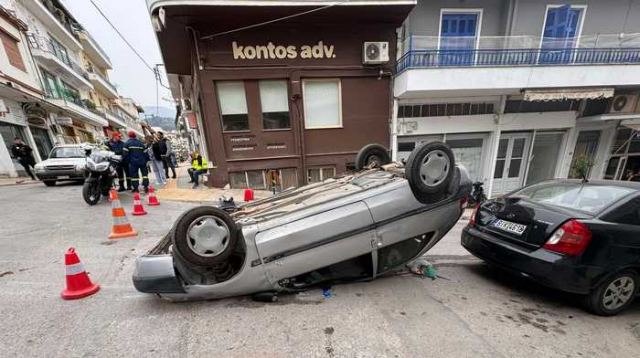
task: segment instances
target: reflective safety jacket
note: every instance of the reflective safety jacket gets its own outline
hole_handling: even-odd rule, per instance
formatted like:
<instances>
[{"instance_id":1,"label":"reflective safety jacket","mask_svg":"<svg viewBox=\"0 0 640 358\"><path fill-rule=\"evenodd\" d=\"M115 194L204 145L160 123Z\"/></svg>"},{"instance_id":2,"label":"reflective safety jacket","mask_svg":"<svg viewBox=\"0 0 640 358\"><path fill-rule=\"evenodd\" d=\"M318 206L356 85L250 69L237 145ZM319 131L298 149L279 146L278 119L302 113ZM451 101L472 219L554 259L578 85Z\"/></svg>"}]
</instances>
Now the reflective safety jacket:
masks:
<instances>
[{"instance_id":1,"label":"reflective safety jacket","mask_svg":"<svg viewBox=\"0 0 640 358\"><path fill-rule=\"evenodd\" d=\"M206 170L208 167L206 159L205 160L202 156L198 155L198 157L192 161L192 168L195 170Z\"/></svg>"},{"instance_id":2,"label":"reflective safety jacket","mask_svg":"<svg viewBox=\"0 0 640 358\"><path fill-rule=\"evenodd\" d=\"M145 151L145 144L136 138L130 138L124 145L123 152L125 157L131 164L138 165L145 165L149 158Z\"/></svg>"}]
</instances>

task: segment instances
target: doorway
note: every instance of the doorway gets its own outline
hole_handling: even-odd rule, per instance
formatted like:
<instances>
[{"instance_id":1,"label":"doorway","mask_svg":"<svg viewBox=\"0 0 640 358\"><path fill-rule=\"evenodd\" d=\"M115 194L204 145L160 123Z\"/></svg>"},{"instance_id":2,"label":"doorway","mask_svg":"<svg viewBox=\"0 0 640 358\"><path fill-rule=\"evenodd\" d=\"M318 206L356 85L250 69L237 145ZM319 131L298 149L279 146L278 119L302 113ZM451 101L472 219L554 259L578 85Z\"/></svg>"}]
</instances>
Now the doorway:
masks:
<instances>
[{"instance_id":1,"label":"doorway","mask_svg":"<svg viewBox=\"0 0 640 358\"><path fill-rule=\"evenodd\" d=\"M564 132L536 132L534 138L526 181L526 185L531 184L545 180L554 178L557 162L563 142Z\"/></svg>"},{"instance_id":2,"label":"doorway","mask_svg":"<svg viewBox=\"0 0 640 358\"><path fill-rule=\"evenodd\" d=\"M498 196L519 188L521 187L524 181L525 170L531 137L529 133L507 133L500 136L494 172L491 196Z\"/></svg>"},{"instance_id":3,"label":"doorway","mask_svg":"<svg viewBox=\"0 0 640 358\"><path fill-rule=\"evenodd\" d=\"M38 127L30 126L30 130L37 150L42 160L46 160L53 147L51 140L46 129Z\"/></svg>"},{"instance_id":4,"label":"doorway","mask_svg":"<svg viewBox=\"0 0 640 358\"><path fill-rule=\"evenodd\" d=\"M480 23L481 11L466 11L460 12L451 11L442 13L440 21L440 37L439 41L440 65L472 65L474 61L475 55L474 51L478 38L478 30Z\"/></svg>"},{"instance_id":5,"label":"doorway","mask_svg":"<svg viewBox=\"0 0 640 358\"><path fill-rule=\"evenodd\" d=\"M579 179L581 178L578 172L579 163L585 161L588 163L593 163L598 149L601 132L600 130L585 130L579 132L574 151L569 174L569 178L574 179ZM590 177L592 164L587 171L587 178Z\"/></svg>"}]
</instances>

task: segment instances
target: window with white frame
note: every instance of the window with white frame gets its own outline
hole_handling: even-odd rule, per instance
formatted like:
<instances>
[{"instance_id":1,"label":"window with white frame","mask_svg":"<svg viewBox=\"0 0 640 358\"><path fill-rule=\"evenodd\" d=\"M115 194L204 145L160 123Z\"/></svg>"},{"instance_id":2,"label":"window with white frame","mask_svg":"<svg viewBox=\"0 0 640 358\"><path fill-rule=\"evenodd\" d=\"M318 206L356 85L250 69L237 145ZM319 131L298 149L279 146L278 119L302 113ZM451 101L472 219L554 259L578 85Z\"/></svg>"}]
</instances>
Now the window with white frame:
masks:
<instances>
[{"instance_id":1,"label":"window with white frame","mask_svg":"<svg viewBox=\"0 0 640 358\"><path fill-rule=\"evenodd\" d=\"M333 128L338 128L342 127L341 89L340 79L313 79L313 80L303 80L303 97L304 105L305 129Z\"/></svg>"},{"instance_id":2,"label":"window with white frame","mask_svg":"<svg viewBox=\"0 0 640 358\"><path fill-rule=\"evenodd\" d=\"M218 81L216 83L218 100L223 127L223 131L234 131L249 130L248 112L245 91L244 82L240 81Z\"/></svg>"},{"instance_id":3,"label":"window with white frame","mask_svg":"<svg viewBox=\"0 0 640 358\"><path fill-rule=\"evenodd\" d=\"M287 83L283 80L269 80L267 81L259 81L259 86L260 98L263 122L263 129L269 130L272 129L290 129L290 122L288 100Z\"/></svg>"},{"instance_id":4,"label":"window with white frame","mask_svg":"<svg viewBox=\"0 0 640 358\"><path fill-rule=\"evenodd\" d=\"M321 182L327 179L334 177L336 175L334 167L320 167L316 168L309 168L307 171L307 182L312 183Z\"/></svg>"}]
</instances>

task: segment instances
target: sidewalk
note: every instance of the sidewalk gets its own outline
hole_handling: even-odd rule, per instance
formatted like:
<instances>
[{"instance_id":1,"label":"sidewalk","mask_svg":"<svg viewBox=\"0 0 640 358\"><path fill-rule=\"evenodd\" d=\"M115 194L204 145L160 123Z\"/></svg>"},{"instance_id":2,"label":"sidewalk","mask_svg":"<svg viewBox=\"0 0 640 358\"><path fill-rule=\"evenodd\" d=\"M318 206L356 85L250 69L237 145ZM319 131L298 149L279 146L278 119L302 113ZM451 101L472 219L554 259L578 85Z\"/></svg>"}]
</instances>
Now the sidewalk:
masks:
<instances>
[{"instance_id":1,"label":"sidewalk","mask_svg":"<svg viewBox=\"0 0 640 358\"><path fill-rule=\"evenodd\" d=\"M40 181L36 180L35 181L30 178L26 177L0 177L0 187L2 186L19 185L23 185L36 184L41 183Z\"/></svg>"},{"instance_id":2,"label":"sidewalk","mask_svg":"<svg viewBox=\"0 0 640 358\"><path fill-rule=\"evenodd\" d=\"M177 179L168 179L168 183L163 187L157 189L157 196L159 200L164 200L188 202L210 202L217 201L222 196L228 197L233 197L236 202L241 202L244 197L244 189L230 189L226 190L221 188L208 188L204 184L200 184L198 188L192 189L192 183L189 183L190 178L187 172L188 164L183 164L183 166L176 168L177 175ZM272 196L271 192L264 190L254 190L254 197L256 200Z\"/></svg>"}]
</instances>

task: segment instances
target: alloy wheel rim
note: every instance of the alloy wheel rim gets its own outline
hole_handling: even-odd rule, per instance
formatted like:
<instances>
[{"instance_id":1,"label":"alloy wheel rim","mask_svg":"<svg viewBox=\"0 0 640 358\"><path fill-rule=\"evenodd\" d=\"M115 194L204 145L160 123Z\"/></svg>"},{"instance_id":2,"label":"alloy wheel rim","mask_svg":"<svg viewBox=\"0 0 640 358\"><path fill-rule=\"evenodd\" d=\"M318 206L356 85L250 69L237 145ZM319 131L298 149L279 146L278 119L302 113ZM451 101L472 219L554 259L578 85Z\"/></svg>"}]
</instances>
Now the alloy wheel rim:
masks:
<instances>
[{"instance_id":1,"label":"alloy wheel rim","mask_svg":"<svg viewBox=\"0 0 640 358\"><path fill-rule=\"evenodd\" d=\"M428 187L434 187L439 185L447 176L450 169L450 162L448 156L441 150L435 150L428 153L427 154L422 161L420 168L420 178L424 185Z\"/></svg>"},{"instance_id":2,"label":"alloy wheel rim","mask_svg":"<svg viewBox=\"0 0 640 358\"><path fill-rule=\"evenodd\" d=\"M216 216L201 216L192 222L187 229L187 243L192 252L203 257L214 257L219 255L226 249L229 243L230 231L226 223Z\"/></svg>"},{"instance_id":3,"label":"alloy wheel rim","mask_svg":"<svg viewBox=\"0 0 640 358\"><path fill-rule=\"evenodd\" d=\"M635 289L635 284L633 278L626 276L622 276L610 283L605 290L603 297L602 303L605 308L609 310L615 310L623 306L631 299Z\"/></svg>"}]
</instances>

